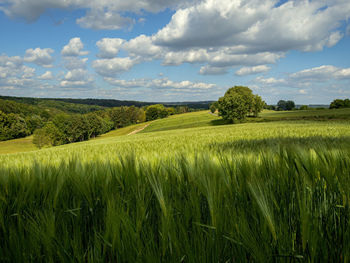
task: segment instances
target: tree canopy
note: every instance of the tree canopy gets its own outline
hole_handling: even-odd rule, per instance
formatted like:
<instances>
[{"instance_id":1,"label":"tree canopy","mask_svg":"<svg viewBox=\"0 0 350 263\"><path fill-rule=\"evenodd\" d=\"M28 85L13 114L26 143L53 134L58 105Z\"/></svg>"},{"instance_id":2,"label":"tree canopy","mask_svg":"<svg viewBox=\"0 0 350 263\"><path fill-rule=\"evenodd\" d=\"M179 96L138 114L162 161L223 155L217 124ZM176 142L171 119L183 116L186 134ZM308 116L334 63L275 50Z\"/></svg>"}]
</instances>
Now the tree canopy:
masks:
<instances>
[{"instance_id":1,"label":"tree canopy","mask_svg":"<svg viewBox=\"0 0 350 263\"><path fill-rule=\"evenodd\" d=\"M147 107L146 110L146 120L149 121L161 118L164 118L168 116L169 114L169 113L165 107L161 104L155 104L157 105L152 105Z\"/></svg>"},{"instance_id":2,"label":"tree canopy","mask_svg":"<svg viewBox=\"0 0 350 263\"><path fill-rule=\"evenodd\" d=\"M234 86L226 91L225 95L219 99L217 104L219 115L223 117L223 119L227 120L231 122L239 122L244 121L247 115L252 115L257 117L259 112L261 112L265 103L260 96L253 94L252 90L247 87L243 86Z\"/></svg>"},{"instance_id":3,"label":"tree canopy","mask_svg":"<svg viewBox=\"0 0 350 263\"><path fill-rule=\"evenodd\" d=\"M287 101L283 100L279 100L277 104L277 110L282 110L286 111L291 110L295 108L295 105L294 101L289 100Z\"/></svg>"},{"instance_id":4,"label":"tree canopy","mask_svg":"<svg viewBox=\"0 0 350 263\"><path fill-rule=\"evenodd\" d=\"M350 99L343 99L345 100L339 99L335 99L330 105L330 109L343 108L350 108Z\"/></svg>"}]
</instances>

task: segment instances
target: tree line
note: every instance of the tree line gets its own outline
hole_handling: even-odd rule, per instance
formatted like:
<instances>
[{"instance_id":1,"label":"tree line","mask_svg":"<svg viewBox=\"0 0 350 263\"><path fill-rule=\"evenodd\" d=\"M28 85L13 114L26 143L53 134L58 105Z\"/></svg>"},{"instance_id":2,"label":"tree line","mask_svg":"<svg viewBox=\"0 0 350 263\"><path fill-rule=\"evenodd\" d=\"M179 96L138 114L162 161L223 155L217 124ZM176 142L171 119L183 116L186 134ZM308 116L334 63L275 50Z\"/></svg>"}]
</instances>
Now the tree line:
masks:
<instances>
[{"instance_id":1,"label":"tree line","mask_svg":"<svg viewBox=\"0 0 350 263\"><path fill-rule=\"evenodd\" d=\"M127 106L108 108L84 105L81 106L59 101L57 102L42 103L42 101L37 104L28 104L5 100L0 99L0 141L24 137L33 134L33 141L39 148L47 146L55 146L75 142L88 140L114 129L120 128L134 124L166 117L170 115L188 112L195 110L186 106L166 107L162 104L150 105L145 107ZM79 108L83 113L81 115Z\"/></svg>"},{"instance_id":2,"label":"tree line","mask_svg":"<svg viewBox=\"0 0 350 263\"><path fill-rule=\"evenodd\" d=\"M104 108L109 108L125 106L147 107L148 106L156 104L151 102L131 101L126 100L104 99L83 99L61 98L40 98L20 97L4 96L0 96L0 99L13 101L30 105L46 106L51 107L60 108L64 111L68 110L73 113L86 113ZM168 108L171 107L185 106L193 110L200 110L209 109L209 106L212 101L202 101L198 102L185 102L163 103L159 103Z\"/></svg>"}]
</instances>

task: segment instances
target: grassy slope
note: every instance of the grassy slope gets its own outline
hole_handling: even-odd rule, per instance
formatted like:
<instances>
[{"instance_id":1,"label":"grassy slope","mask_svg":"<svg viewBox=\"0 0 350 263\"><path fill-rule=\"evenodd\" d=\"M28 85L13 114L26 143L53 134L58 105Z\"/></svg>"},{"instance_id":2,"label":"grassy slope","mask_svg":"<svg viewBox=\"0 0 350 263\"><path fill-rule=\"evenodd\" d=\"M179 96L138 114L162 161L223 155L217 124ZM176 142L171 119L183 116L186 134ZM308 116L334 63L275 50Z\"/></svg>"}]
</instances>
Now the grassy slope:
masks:
<instances>
[{"instance_id":1,"label":"grassy slope","mask_svg":"<svg viewBox=\"0 0 350 263\"><path fill-rule=\"evenodd\" d=\"M286 111L272 111L266 110L261 113L259 117L264 120L274 121L275 120L297 120L301 119L318 120L344 119L350 119L350 108L343 109L336 109L328 110L330 109L318 110L308 110Z\"/></svg>"},{"instance_id":2,"label":"grassy slope","mask_svg":"<svg viewBox=\"0 0 350 263\"><path fill-rule=\"evenodd\" d=\"M32 143L33 135L23 138L5 141L0 142L0 154L7 154L25 152L34 151L39 149ZM94 141L107 138L111 138L126 135L135 130L141 128L147 124L145 123L141 123L139 124L133 125L115 130L109 132L90 140ZM73 144L71 145L77 145L75 144L77 143Z\"/></svg>"},{"instance_id":3,"label":"grassy slope","mask_svg":"<svg viewBox=\"0 0 350 263\"><path fill-rule=\"evenodd\" d=\"M204 127L215 126L223 124L222 120L218 117L209 113L208 111L199 111L201 112L186 113L184 114L171 116L167 118L154 121L140 133L146 133L171 130ZM259 118L248 118L248 122L280 121L318 120L346 120L350 119L350 109L339 109L337 110L316 110L296 111L284 112L268 111L266 110L262 112ZM14 153L32 151L38 149L31 143L32 136L19 139L0 142L0 154ZM109 132L92 140L93 141L116 137L126 135L133 131L142 127L147 123L143 123L134 125Z\"/></svg>"},{"instance_id":4,"label":"grassy slope","mask_svg":"<svg viewBox=\"0 0 350 263\"><path fill-rule=\"evenodd\" d=\"M33 136L28 136L28 137L16 139L5 141L1 141L0 144L0 154L4 154L21 152L25 152L37 150L36 146L32 143L32 140Z\"/></svg>"},{"instance_id":5,"label":"grassy slope","mask_svg":"<svg viewBox=\"0 0 350 263\"><path fill-rule=\"evenodd\" d=\"M330 149L339 148L350 149L350 121L335 121L331 123L315 121L281 121L279 122L252 123L225 125L221 126L201 127L189 129L178 129L148 133L141 133L130 136L121 136L102 138L98 140L93 140L44 149L39 151L6 155L0 155L0 162L8 163L15 162L16 166L31 165L35 161L53 164L79 156L85 161L104 160L102 161L113 160L119 156L134 154L148 160L155 159L170 159L183 154L193 155L212 152L217 153L222 152L232 152L236 155L243 156L252 156L261 151L277 151L281 145L306 148L326 147Z\"/></svg>"},{"instance_id":6,"label":"grassy slope","mask_svg":"<svg viewBox=\"0 0 350 263\"><path fill-rule=\"evenodd\" d=\"M215 121L219 120L219 117L215 116L216 115L209 114L209 111L201 111L199 112L187 113L179 115L174 115L167 118L154 121L154 122L142 131L142 133L145 133L159 131L163 131L176 129L193 128L199 127L212 126L216 124Z\"/></svg>"}]
</instances>

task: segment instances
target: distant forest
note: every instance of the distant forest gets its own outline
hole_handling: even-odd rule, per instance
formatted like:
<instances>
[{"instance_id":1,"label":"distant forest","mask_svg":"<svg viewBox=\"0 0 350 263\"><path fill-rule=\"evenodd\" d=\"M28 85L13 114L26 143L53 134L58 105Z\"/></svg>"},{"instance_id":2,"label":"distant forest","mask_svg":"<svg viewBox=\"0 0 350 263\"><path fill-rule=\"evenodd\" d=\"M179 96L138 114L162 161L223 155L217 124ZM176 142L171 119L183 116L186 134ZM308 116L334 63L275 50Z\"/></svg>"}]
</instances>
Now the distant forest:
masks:
<instances>
[{"instance_id":1,"label":"distant forest","mask_svg":"<svg viewBox=\"0 0 350 263\"><path fill-rule=\"evenodd\" d=\"M86 140L107 132L111 130L134 124L166 117L170 115L206 109L208 109L210 102L186 103L159 104L144 102L95 99L52 99L0 96L0 141L24 137L29 135L34 134L33 142L39 147L57 145Z\"/></svg>"},{"instance_id":2,"label":"distant forest","mask_svg":"<svg viewBox=\"0 0 350 263\"><path fill-rule=\"evenodd\" d=\"M61 106L64 111L68 105L69 111L74 112L75 110L79 113L87 113L86 110L93 111L102 109L98 107L111 107L130 106L141 107L158 104L162 104L166 107L186 106L192 109L209 109L210 104L214 101L185 102L174 102L170 103L162 102L150 102L130 101L126 100L104 99L83 99L61 98L40 98L20 97L0 96L0 99L14 101L31 105L44 105L51 106L56 108ZM60 104L60 102L73 104L95 106L97 107L84 107L74 106L66 104ZM78 110L84 111L82 112Z\"/></svg>"}]
</instances>

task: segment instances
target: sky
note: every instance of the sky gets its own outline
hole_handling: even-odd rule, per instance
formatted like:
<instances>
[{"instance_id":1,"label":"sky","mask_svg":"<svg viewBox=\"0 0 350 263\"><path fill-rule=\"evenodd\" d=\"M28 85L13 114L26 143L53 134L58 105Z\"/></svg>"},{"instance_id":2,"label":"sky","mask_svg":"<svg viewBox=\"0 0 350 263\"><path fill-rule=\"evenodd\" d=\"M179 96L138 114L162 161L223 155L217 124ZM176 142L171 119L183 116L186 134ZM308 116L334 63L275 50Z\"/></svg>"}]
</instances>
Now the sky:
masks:
<instances>
[{"instance_id":1,"label":"sky","mask_svg":"<svg viewBox=\"0 0 350 263\"><path fill-rule=\"evenodd\" d=\"M298 104L328 104L336 98L350 98L350 0L297 0L293 1L261 0L103 0L96 1L80 0L0 0L0 95L13 96L57 98L100 98L157 102L218 100L228 88L237 85L247 86L262 97L268 104L275 104L281 99L294 101Z\"/></svg>"}]
</instances>

